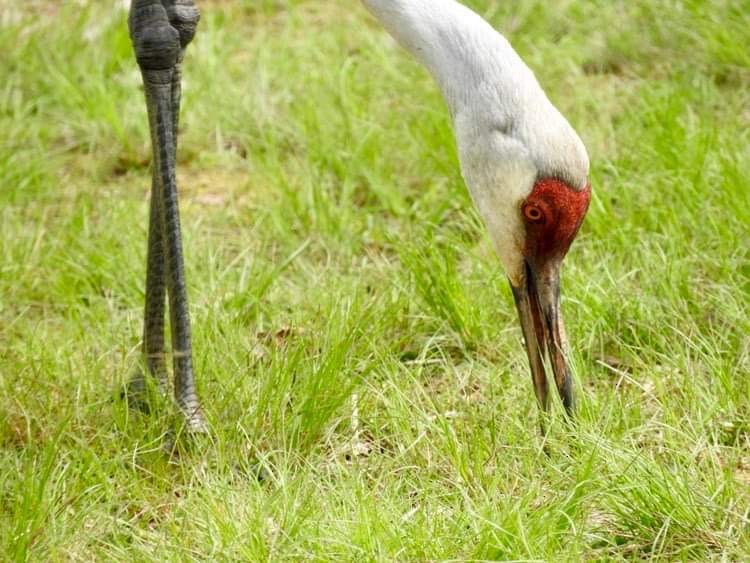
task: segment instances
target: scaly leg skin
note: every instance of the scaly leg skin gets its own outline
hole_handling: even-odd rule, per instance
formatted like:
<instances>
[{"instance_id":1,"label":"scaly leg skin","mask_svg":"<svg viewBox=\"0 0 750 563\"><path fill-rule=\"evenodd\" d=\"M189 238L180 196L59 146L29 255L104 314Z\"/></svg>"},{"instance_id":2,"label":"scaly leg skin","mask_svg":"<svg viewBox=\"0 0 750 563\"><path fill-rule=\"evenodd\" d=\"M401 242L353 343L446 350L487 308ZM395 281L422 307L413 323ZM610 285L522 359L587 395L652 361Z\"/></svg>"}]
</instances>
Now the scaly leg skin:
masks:
<instances>
[{"instance_id":1,"label":"scaly leg skin","mask_svg":"<svg viewBox=\"0 0 750 563\"><path fill-rule=\"evenodd\" d=\"M169 385L164 344L164 323L166 287L163 226L159 204L159 194L162 188L155 167L152 180L149 226L147 267L142 352L146 371L157 380L159 390L163 393L167 391ZM127 386L128 404L146 413L150 411L144 368L140 366Z\"/></svg>"},{"instance_id":2,"label":"scaly leg skin","mask_svg":"<svg viewBox=\"0 0 750 563\"><path fill-rule=\"evenodd\" d=\"M177 117L179 112L181 61L186 47L194 35L199 15L191 0L132 0L129 22L131 38L143 79L153 148L154 174L149 241L149 250L144 333L144 349L148 371L161 381L167 378L163 350L164 328L164 289L168 296L172 339L175 399L185 417L188 429L193 432L202 432L208 429L196 392L193 373L190 325L185 280L175 173ZM130 388L138 389L137 376Z\"/></svg>"}]
</instances>

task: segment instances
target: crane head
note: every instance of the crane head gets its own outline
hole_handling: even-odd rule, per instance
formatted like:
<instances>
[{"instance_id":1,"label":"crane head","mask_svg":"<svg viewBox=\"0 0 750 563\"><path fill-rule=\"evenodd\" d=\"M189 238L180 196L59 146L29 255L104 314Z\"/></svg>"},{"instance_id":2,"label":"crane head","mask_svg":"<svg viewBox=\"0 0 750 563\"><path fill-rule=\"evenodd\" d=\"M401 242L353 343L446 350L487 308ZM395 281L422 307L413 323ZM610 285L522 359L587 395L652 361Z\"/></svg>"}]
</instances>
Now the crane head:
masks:
<instances>
[{"instance_id":1,"label":"crane head","mask_svg":"<svg viewBox=\"0 0 750 563\"><path fill-rule=\"evenodd\" d=\"M565 333L560 307L560 275L562 262L581 225L589 205L591 192L588 176L589 162L583 143L564 118L549 104L539 104L536 111L515 123L515 127L502 129L491 126L494 120L476 112L455 116L455 125L463 175L506 271L517 307L537 397L543 408L547 407L547 384L545 372L545 359L551 366L557 387L566 410L571 413L574 407L570 373L565 357Z\"/></svg>"},{"instance_id":2,"label":"crane head","mask_svg":"<svg viewBox=\"0 0 750 563\"><path fill-rule=\"evenodd\" d=\"M560 307L560 273L562 261L578 231L589 205L591 193L589 183L581 190L574 190L564 182L554 178L545 178L536 182L530 194L523 202L520 207L524 232L524 243L520 250L522 258L522 272L519 279L510 281L522 328L536 392L542 406L546 407L546 377L543 360L546 356L551 365L555 381L566 411L570 414L574 407L570 372L565 358L566 338Z\"/></svg>"}]
</instances>

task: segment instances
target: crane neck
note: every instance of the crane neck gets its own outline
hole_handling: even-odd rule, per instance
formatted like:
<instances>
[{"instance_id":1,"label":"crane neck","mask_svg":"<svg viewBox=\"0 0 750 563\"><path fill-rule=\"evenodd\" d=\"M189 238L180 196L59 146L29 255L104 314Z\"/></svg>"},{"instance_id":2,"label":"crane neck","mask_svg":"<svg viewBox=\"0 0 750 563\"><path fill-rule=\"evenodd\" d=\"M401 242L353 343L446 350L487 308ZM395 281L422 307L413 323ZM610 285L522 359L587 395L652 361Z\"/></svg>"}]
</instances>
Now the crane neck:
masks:
<instances>
[{"instance_id":1,"label":"crane neck","mask_svg":"<svg viewBox=\"0 0 750 563\"><path fill-rule=\"evenodd\" d=\"M453 0L362 0L365 5L391 35L429 71L439 86L453 116L466 109L488 106L487 101L499 98L507 113L520 113L524 101L532 101L543 94L533 74L517 54L508 41L475 12Z\"/></svg>"}]
</instances>

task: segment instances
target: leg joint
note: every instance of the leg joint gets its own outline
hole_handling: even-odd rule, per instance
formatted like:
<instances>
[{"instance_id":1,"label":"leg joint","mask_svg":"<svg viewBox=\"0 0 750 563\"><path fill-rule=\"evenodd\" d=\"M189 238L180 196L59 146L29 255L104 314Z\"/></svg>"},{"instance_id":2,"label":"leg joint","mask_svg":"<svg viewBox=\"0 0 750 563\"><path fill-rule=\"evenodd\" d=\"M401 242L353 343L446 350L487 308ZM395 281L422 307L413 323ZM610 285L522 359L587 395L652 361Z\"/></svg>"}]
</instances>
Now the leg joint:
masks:
<instances>
[{"instance_id":1,"label":"leg joint","mask_svg":"<svg viewBox=\"0 0 750 563\"><path fill-rule=\"evenodd\" d=\"M178 31L180 40L181 48L184 50L194 37L198 23L200 19L200 11L195 5L194 0L162 0L168 16L170 24Z\"/></svg>"},{"instance_id":2,"label":"leg joint","mask_svg":"<svg viewBox=\"0 0 750 563\"><path fill-rule=\"evenodd\" d=\"M180 54L180 38L176 29L171 25L166 11L159 0L133 0L129 18L129 28L137 62L143 71L171 70L177 61Z\"/></svg>"}]
</instances>

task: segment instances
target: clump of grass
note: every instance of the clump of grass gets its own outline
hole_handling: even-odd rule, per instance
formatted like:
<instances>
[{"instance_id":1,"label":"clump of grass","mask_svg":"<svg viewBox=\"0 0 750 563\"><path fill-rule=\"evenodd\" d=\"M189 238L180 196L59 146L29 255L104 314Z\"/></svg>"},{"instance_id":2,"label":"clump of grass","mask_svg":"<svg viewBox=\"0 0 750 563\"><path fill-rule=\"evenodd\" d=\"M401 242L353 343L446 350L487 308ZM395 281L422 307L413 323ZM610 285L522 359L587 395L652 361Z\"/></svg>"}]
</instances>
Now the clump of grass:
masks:
<instances>
[{"instance_id":1,"label":"clump of grass","mask_svg":"<svg viewBox=\"0 0 750 563\"><path fill-rule=\"evenodd\" d=\"M441 240L432 229L425 229L420 236L410 237L410 244L401 246L401 261L411 273L416 292L421 298L421 302L439 322L444 323L456 336L459 344L470 350L475 349L483 338L479 312L468 291L458 269L458 258L450 241Z\"/></svg>"}]
</instances>

